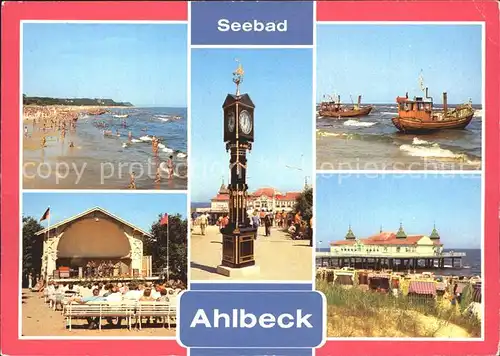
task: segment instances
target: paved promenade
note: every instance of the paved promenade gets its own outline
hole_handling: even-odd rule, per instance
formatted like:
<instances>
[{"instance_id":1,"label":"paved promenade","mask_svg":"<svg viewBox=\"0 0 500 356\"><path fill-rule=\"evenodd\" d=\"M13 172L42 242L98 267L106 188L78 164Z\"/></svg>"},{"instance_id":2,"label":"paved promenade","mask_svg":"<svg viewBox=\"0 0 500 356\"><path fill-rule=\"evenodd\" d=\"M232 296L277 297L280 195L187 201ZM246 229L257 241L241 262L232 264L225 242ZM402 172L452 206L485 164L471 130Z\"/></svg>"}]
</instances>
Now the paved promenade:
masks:
<instances>
[{"instance_id":1,"label":"paved promenade","mask_svg":"<svg viewBox=\"0 0 500 356\"><path fill-rule=\"evenodd\" d=\"M285 281L312 281L313 269L312 256L313 248L309 246L309 240L291 240L287 234L273 227L270 237L264 236L264 228L260 227L259 234L254 246L256 263L260 268L260 272L254 275L238 278L238 280ZM201 235L199 226L195 226L191 236L190 277L191 281L202 280L225 280L230 281L234 279L216 273L216 268L221 263L222 243L222 236L216 226L207 227L206 235Z\"/></svg>"}]
</instances>

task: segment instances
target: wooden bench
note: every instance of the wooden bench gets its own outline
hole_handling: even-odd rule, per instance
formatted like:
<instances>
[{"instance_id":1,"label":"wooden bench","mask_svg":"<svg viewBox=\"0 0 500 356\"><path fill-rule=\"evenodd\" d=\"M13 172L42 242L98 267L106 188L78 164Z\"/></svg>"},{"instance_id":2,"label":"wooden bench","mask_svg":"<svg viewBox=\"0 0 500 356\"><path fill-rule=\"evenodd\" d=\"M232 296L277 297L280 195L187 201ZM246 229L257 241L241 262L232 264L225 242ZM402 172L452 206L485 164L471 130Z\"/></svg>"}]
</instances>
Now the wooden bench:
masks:
<instances>
[{"instance_id":1,"label":"wooden bench","mask_svg":"<svg viewBox=\"0 0 500 356\"><path fill-rule=\"evenodd\" d=\"M72 319L85 319L90 317L95 318L99 318L98 326L101 330L102 320L104 318L126 318L129 330L131 327L131 318L135 312L135 306L134 304L106 302L87 302L89 303L81 304L69 303L64 307L64 315L70 331L72 328Z\"/></svg>"},{"instance_id":2,"label":"wooden bench","mask_svg":"<svg viewBox=\"0 0 500 356\"><path fill-rule=\"evenodd\" d=\"M176 306L166 302L123 302L88 302L83 304L69 303L64 306L63 313L69 330L72 330L72 319L98 318L98 326L101 331L102 319L109 318L126 318L128 330L132 329L132 318L135 318L139 325L139 329L142 329L142 318L146 317L155 318L161 318L164 328L167 323L169 330L172 324L177 324L176 315Z\"/></svg>"},{"instance_id":3,"label":"wooden bench","mask_svg":"<svg viewBox=\"0 0 500 356\"><path fill-rule=\"evenodd\" d=\"M136 317L139 323L139 329L142 329L142 319L145 317L160 318L163 322L163 327L167 324L169 329L171 328L171 324L176 324L176 306L171 304L167 302L143 302L145 301L136 303Z\"/></svg>"}]
</instances>

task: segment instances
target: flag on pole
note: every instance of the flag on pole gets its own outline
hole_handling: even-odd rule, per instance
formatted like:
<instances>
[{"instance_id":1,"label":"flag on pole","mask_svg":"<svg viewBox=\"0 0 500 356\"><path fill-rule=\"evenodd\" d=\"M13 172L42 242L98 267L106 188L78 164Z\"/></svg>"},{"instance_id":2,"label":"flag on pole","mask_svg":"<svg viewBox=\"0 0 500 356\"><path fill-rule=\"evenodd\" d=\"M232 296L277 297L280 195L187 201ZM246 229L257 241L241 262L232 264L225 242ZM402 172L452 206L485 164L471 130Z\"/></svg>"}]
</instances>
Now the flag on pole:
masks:
<instances>
[{"instance_id":1,"label":"flag on pole","mask_svg":"<svg viewBox=\"0 0 500 356\"><path fill-rule=\"evenodd\" d=\"M41 218L40 217L40 222L45 220L49 218L50 216L50 207L48 207Z\"/></svg>"},{"instance_id":2,"label":"flag on pole","mask_svg":"<svg viewBox=\"0 0 500 356\"><path fill-rule=\"evenodd\" d=\"M160 221L160 225L168 225L168 215L166 212L161 219Z\"/></svg>"}]
</instances>

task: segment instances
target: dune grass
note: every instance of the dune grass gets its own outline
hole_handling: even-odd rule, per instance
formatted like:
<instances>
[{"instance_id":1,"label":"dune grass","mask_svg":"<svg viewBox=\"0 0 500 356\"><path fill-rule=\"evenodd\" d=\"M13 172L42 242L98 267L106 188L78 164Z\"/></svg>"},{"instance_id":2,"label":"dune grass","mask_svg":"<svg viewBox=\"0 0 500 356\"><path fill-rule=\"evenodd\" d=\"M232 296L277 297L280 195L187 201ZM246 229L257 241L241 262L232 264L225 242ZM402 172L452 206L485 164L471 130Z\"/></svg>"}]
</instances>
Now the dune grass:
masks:
<instances>
[{"instance_id":1,"label":"dune grass","mask_svg":"<svg viewBox=\"0 0 500 356\"><path fill-rule=\"evenodd\" d=\"M481 322L472 316L465 316L461 312L470 302L470 296L464 295L461 304L454 307L450 305L450 301L442 298L435 302L427 299L413 299L402 296L396 298L391 295L364 291L356 288L346 289L330 284L322 280L317 280L317 289L325 294L328 306L327 316L328 320L328 337L456 337L480 337L481 331Z\"/></svg>"}]
</instances>

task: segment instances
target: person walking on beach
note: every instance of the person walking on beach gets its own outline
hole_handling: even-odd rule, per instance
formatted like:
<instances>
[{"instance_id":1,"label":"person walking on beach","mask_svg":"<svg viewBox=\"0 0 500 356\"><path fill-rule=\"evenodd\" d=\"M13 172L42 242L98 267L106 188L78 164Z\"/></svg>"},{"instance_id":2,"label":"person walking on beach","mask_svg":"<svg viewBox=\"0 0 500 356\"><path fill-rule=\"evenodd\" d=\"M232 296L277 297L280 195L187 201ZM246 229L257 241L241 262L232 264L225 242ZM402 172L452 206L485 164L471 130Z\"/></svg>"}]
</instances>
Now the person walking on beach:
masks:
<instances>
[{"instance_id":1,"label":"person walking on beach","mask_svg":"<svg viewBox=\"0 0 500 356\"><path fill-rule=\"evenodd\" d=\"M255 231L254 236L254 240L256 240L258 235L258 229L260 225L260 218L256 209L253 214L251 219L252 225L256 230Z\"/></svg>"},{"instance_id":2,"label":"person walking on beach","mask_svg":"<svg viewBox=\"0 0 500 356\"><path fill-rule=\"evenodd\" d=\"M28 287L31 291L33 287L33 276L31 272L30 272L28 276Z\"/></svg>"},{"instance_id":3,"label":"person walking on beach","mask_svg":"<svg viewBox=\"0 0 500 356\"><path fill-rule=\"evenodd\" d=\"M296 229L297 235L300 231L302 221L301 212L299 211L295 214L294 221L294 222Z\"/></svg>"},{"instance_id":4,"label":"person walking on beach","mask_svg":"<svg viewBox=\"0 0 500 356\"><path fill-rule=\"evenodd\" d=\"M271 234L271 230L272 222L271 213L267 213L265 216L264 220L265 230L265 236L270 236Z\"/></svg>"},{"instance_id":5,"label":"person walking on beach","mask_svg":"<svg viewBox=\"0 0 500 356\"><path fill-rule=\"evenodd\" d=\"M27 138L28 136L28 127L26 126L24 126L24 137Z\"/></svg>"},{"instance_id":6,"label":"person walking on beach","mask_svg":"<svg viewBox=\"0 0 500 356\"><path fill-rule=\"evenodd\" d=\"M133 171L130 175L130 180L129 189L136 189L135 177L135 173Z\"/></svg>"},{"instance_id":7,"label":"person walking on beach","mask_svg":"<svg viewBox=\"0 0 500 356\"><path fill-rule=\"evenodd\" d=\"M204 235L205 235L205 232L208 221L208 217L207 217L206 213L203 213L200 217L200 224L201 234Z\"/></svg>"},{"instance_id":8,"label":"person walking on beach","mask_svg":"<svg viewBox=\"0 0 500 356\"><path fill-rule=\"evenodd\" d=\"M223 217L222 220L222 228L225 228L229 223L229 215L227 215Z\"/></svg>"},{"instance_id":9,"label":"person walking on beach","mask_svg":"<svg viewBox=\"0 0 500 356\"><path fill-rule=\"evenodd\" d=\"M313 245L313 218L311 215L311 218L309 220L309 246L312 247Z\"/></svg>"},{"instance_id":10,"label":"person walking on beach","mask_svg":"<svg viewBox=\"0 0 500 356\"><path fill-rule=\"evenodd\" d=\"M132 133L130 130L128 133L128 140L131 141L132 139Z\"/></svg>"},{"instance_id":11,"label":"person walking on beach","mask_svg":"<svg viewBox=\"0 0 500 356\"><path fill-rule=\"evenodd\" d=\"M46 138L44 135L41 140L41 148L47 147L46 146Z\"/></svg>"},{"instance_id":12,"label":"person walking on beach","mask_svg":"<svg viewBox=\"0 0 500 356\"><path fill-rule=\"evenodd\" d=\"M161 179L160 169L158 166L156 172L156 177L154 182L156 183L160 183Z\"/></svg>"},{"instance_id":13,"label":"person walking on beach","mask_svg":"<svg viewBox=\"0 0 500 356\"><path fill-rule=\"evenodd\" d=\"M155 137L157 136L153 136L152 141L152 148L154 156L157 156L158 154L158 145L159 143L157 138Z\"/></svg>"}]
</instances>

